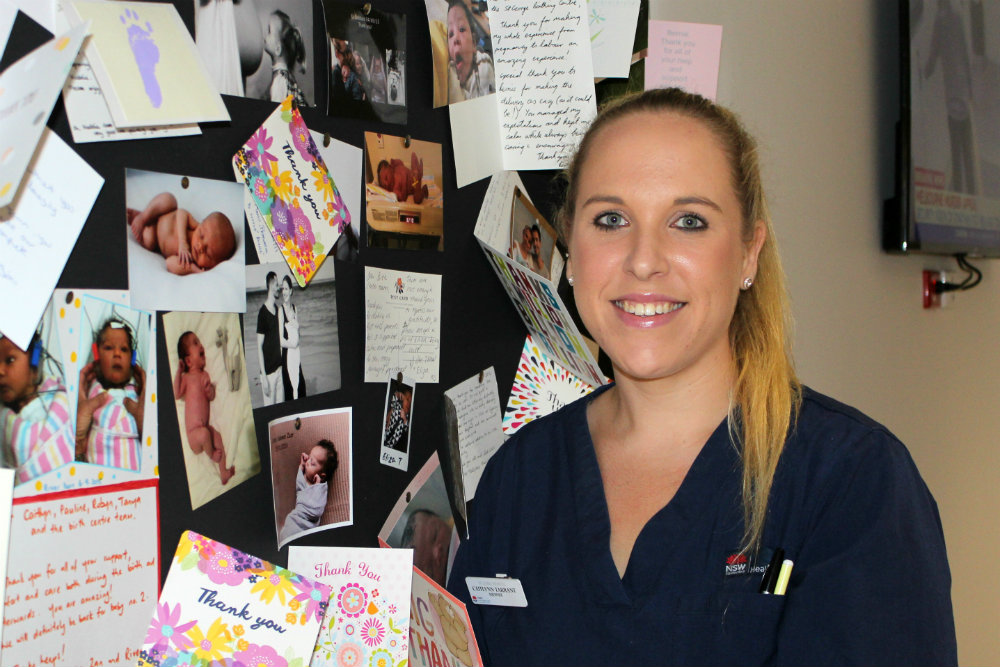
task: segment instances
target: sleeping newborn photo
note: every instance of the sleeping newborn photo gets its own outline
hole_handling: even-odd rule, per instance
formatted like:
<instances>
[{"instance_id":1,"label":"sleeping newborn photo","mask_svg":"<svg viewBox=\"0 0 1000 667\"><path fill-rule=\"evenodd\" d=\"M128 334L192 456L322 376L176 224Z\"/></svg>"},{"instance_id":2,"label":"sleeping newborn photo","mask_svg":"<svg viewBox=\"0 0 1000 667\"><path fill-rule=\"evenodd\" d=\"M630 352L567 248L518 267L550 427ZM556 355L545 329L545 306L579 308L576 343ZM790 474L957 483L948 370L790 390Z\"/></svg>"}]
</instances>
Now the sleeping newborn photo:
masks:
<instances>
[{"instance_id":1,"label":"sleeping newborn photo","mask_svg":"<svg viewBox=\"0 0 1000 667\"><path fill-rule=\"evenodd\" d=\"M246 312L243 199L245 188L239 183L132 169L127 169L124 226L127 239L129 281L133 307L149 310L173 310L215 312Z\"/></svg>"}]
</instances>

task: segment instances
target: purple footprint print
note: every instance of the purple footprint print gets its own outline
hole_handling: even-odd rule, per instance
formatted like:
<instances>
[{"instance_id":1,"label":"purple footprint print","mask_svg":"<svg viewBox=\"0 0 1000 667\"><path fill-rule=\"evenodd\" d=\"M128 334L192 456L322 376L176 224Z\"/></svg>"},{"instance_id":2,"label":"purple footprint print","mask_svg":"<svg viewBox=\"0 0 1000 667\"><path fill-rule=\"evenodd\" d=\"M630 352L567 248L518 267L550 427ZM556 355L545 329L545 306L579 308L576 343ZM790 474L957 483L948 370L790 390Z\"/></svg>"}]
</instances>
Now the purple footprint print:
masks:
<instances>
[{"instance_id":1,"label":"purple footprint print","mask_svg":"<svg viewBox=\"0 0 1000 667\"><path fill-rule=\"evenodd\" d=\"M145 29L139 25L140 18L136 12L130 9L126 9L124 14L120 16L121 23L126 26L129 44L142 78L146 94L154 108L159 108L162 103L162 93L154 70L159 60L159 50L152 36L153 29L149 22L145 22Z\"/></svg>"}]
</instances>

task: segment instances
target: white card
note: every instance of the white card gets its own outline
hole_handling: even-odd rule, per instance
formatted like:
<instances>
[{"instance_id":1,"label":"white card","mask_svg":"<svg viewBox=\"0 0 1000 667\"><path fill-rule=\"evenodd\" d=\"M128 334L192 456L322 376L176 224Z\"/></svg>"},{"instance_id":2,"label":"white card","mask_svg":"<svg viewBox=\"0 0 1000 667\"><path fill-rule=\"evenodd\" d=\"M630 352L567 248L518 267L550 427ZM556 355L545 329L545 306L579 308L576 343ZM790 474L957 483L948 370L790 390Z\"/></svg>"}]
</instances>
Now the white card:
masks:
<instances>
[{"instance_id":1,"label":"white card","mask_svg":"<svg viewBox=\"0 0 1000 667\"><path fill-rule=\"evenodd\" d=\"M524 607L528 605L520 580L506 577L466 577L466 583L473 603L480 605L519 607Z\"/></svg>"}]
</instances>

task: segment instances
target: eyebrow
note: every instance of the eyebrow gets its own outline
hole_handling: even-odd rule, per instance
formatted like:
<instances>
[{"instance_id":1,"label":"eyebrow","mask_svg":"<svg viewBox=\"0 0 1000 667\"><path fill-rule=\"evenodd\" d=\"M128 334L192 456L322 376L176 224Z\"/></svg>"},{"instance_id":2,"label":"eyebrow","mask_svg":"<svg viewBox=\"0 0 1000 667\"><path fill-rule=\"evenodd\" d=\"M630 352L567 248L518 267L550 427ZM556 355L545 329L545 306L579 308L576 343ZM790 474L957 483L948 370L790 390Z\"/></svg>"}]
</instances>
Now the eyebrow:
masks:
<instances>
[{"instance_id":1,"label":"eyebrow","mask_svg":"<svg viewBox=\"0 0 1000 667\"><path fill-rule=\"evenodd\" d=\"M695 204L707 206L721 213L722 209L719 205L712 200L705 197L693 195L675 198L673 204L676 206L685 206ZM586 206L595 203L607 203L619 205L624 205L625 202L619 197L612 195L595 195L585 200L582 206Z\"/></svg>"}]
</instances>

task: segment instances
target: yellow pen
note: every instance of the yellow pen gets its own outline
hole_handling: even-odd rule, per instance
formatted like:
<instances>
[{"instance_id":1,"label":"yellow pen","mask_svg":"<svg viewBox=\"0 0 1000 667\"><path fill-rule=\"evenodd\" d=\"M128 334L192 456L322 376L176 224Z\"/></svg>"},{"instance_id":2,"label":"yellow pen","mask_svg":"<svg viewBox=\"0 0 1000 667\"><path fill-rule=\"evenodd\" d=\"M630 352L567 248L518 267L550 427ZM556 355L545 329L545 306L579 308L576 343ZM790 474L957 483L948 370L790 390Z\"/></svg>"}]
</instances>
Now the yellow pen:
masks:
<instances>
[{"instance_id":1,"label":"yellow pen","mask_svg":"<svg viewBox=\"0 0 1000 667\"><path fill-rule=\"evenodd\" d=\"M794 564L792 560L785 559L782 564L774 589L774 595L784 595L786 591L791 572Z\"/></svg>"}]
</instances>

